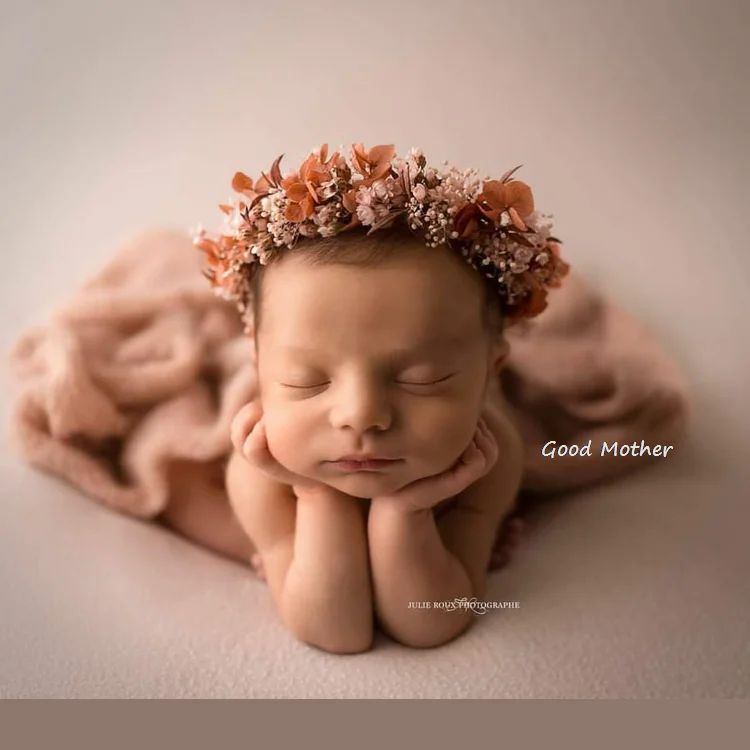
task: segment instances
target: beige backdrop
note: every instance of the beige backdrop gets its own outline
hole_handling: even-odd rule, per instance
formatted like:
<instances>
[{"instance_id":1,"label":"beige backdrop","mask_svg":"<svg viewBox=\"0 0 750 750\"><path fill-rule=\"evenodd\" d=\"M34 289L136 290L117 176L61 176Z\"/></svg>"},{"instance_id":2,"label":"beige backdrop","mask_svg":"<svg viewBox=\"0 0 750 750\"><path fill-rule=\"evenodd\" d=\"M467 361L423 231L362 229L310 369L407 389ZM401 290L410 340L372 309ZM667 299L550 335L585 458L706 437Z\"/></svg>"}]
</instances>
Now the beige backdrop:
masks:
<instances>
[{"instance_id":1,"label":"beige backdrop","mask_svg":"<svg viewBox=\"0 0 750 750\"><path fill-rule=\"evenodd\" d=\"M539 209L553 214L569 260L654 329L685 368L697 393L690 442L661 466L607 488L580 494L552 512L533 530L512 568L493 579L488 598L520 600L520 610L488 614L466 638L437 652L410 652L385 642L356 660L325 656L290 641L274 618L266 589L240 569L158 529L118 517L19 462L5 445L0 456L0 694L7 696L186 696L609 697L750 696L748 445L750 441L747 226L750 164L750 5L740 1L402 2L56 2L4 3L0 25L3 272L0 281L0 344L5 352L22 329L46 316L132 232L154 225L217 228L235 170L257 174L283 152L286 172L318 144L394 143L400 152L419 145L431 161L474 167L492 176L523 163L517 176L532 185ZM0 414L6 423L13 392L4 388Z\"/></svg>"}]
</instances>

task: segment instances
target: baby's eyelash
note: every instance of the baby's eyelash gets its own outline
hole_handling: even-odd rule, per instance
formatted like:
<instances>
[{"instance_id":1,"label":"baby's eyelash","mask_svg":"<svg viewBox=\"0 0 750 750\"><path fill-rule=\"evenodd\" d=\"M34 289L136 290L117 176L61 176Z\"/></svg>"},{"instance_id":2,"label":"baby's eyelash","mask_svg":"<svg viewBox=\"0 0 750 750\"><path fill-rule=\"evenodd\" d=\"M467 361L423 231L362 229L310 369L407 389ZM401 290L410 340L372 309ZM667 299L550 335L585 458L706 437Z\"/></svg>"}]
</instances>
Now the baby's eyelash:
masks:
<instances>
[{"instance_id":1,"label":"baby's eyelash","mask_svg":"<svg viewBox=\"0 0 750 750\"><path fill-rule=\"evenodd\" d=\"M416 386L427 386L439 384L448 380L456 375L458 373L452 373L442 378L434 381L424 382L396 381L397 383ZM299 386L281 383L281 385L285 387L300 390L306 390L318 388L328 384L328 382L319 384L307 386Z\"/></svg>"},{"instance_id":2,"label":"baby's eyelash","mask_svg":"<svg viewBox=\"0 0 750 750\"><path fill-rule=\"evenodd\" d=\"M396 382L402 382L403 384L414 385L435 385L444 382L449 379L453 377L456 373L452 373L438 380L424 383L420 382L398 381Z\"/></svg>"}]
</instances>

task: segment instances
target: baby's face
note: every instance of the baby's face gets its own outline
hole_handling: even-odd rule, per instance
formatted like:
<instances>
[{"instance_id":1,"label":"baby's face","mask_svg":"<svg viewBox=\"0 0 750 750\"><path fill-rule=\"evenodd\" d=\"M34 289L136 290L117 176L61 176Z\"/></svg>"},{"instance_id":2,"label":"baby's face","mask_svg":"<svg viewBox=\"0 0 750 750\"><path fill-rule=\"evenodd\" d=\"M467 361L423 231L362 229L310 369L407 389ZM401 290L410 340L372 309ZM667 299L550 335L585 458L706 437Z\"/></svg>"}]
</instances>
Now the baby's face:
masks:
<instances>
[{"instance_id":1,"label":"baby's face","mask_svg":"<svg viewBox=\"0 0 750 750\"><path fill-rule=\"evenodd\" d=\"M312 266L290 255L268 269L263 281L263 309L256 343L259 384L269 447L277 460L293 472L320 481L353 496L368 498L390 493L415 480L444 471L456 461L473 436L502 341L491 340L482 325L480 278L460 259L436 247L431 258L409 251L375 268L335 265ZM377 471L346 472L332 462L347 455L362 453L399 460Z\"/></svg>"}]
</instances>

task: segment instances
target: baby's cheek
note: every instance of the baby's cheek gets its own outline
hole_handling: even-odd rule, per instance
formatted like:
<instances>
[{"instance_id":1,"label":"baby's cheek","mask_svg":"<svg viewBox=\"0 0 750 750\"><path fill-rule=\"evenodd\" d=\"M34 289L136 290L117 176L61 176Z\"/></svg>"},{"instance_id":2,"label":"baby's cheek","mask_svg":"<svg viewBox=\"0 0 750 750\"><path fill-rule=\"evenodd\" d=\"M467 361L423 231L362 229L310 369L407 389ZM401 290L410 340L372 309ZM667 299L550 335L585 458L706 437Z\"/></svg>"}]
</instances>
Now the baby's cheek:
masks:
<instances>
[{"instance_id":1,"label":"baby's cheek","mask_svg":"<svg viewBox=\"0 0 750 750\"><path fill-rule=\"evenodd\" d=\"M288 412L266 412L266 428L269 450L278 461L291 470L299 470L304 463L307 454L304 428L300 425L299 420L292 419Z\"/></svg>"},{"instance_id":2,"label":"baby's cheek","mask_svg":"<svg viewBox=\"0 0 750 750\"><path fill-rule=\"evenodd\" d=\"M455 461L457 456L467 447L475 432L478 419L475 408L467 404L463 407L446 410L435 418L428 421L420 431L422 444L426 447L428 453L433 456L437 463L442 464Z\"/></svg>"}]
</instances>

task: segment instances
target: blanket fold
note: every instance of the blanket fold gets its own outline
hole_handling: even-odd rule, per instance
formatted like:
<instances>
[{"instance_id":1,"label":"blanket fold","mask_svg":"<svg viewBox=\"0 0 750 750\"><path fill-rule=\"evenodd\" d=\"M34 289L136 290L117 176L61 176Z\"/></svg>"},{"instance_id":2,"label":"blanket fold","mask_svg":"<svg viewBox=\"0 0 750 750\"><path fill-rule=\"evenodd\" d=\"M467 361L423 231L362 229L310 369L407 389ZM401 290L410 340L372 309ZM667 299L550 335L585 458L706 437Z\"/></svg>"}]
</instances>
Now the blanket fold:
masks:
<instances>
[{"instance_id":1,"label":"blanket fold","mask_svg":"<svg viewBox=\"0 0 750 750\"><path fill-rule=\"evenodd\" d=\"M11 350L10 361L20 384L10 423L12 444L22 458L41 470L57 475L117 512L154 520L171 503L192 501L185 493L213 493L217 502L226 501L221 467L230 450L230 426L233 415L254 393L256 381L251 338L244 336L234 305L214 295L200 272L201 257L186 234L162 228L145 231L120 247L104 268L80 287L67 304L53 314L49 323L26 331ZM677 445L687 430L689 395L685 378L644 325L607 300L573 270L560 287L550 293L548 309L527 324L507 332L511 352L499 378L499 387L526 445L523 490L544 494L563 492L613 478L663 457L599 455L602 442ZM543 457L541 449L549 441L581 445L592 439L591 457ZM181 482L174 466L188 467L194 482Z\"/></svg>"}]
</instances>

